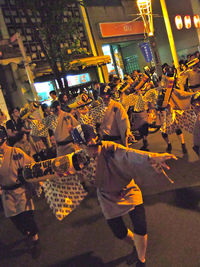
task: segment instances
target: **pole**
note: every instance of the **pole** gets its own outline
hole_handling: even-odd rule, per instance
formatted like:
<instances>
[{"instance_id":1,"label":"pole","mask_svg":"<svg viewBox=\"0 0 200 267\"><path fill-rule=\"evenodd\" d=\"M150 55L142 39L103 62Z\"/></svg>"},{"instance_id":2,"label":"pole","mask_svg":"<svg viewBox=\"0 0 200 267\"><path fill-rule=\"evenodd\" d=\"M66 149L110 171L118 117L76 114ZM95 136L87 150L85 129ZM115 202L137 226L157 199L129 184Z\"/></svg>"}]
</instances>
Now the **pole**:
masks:
<instances>
[{"instance_id":1,"label":"pole","mask_svg":"<svg viewBox=\"0 0 200 267\"><path fill-rule=\"evenodd\" d=\"M29 61L26 55L25 49L21 37L20 33L17 32L14 36L11 37L11 42L15 40L16 37L17 42L23 58L24 62L25 69L27 74L28 78L32 91L34 95L34 99L39 102L39 98L38 97L37 92L34 85L34 80L32 71L29 65ZM43 111L42 113L41 107L39 107L39 112L42 120L43 116ZM47 143L50 148L51 146L50 139L48 135L47 139Z\"/></svg>"},{"instance_id":2,"label":"pole","mask_svg":"<svg viewBox=\"0 0 200 267\"><path fill-rule=\"evenodd\" d=\"M87 33L91 48L92 52L94 56L97 56L97 52L94 41L91 30L88 19L86 11L84 6L80 5L80 10L82 14L83 19L85 26L86 31ZM104 83L104 80L102 70L98 65L97 67L99 78L101 83Z\"/></svg>"},{"instance_id":3,"label":"pole","mask_svg":"<svg viewBox=\"0 0 200 267\"><path fill-rule=\"evenodd\" d=\"M160 0L162 10L164 18L166 28L168 36L170 47L174 63L175 67L177 70L177 75L181 74L180 73L180 68L178 59L175 46L174 40L172 32L171 25L169 19L168 13L166 5L165 0Z\"/></svg>"},{"instance_id":4,"label":"pole","mask_svg":"<svg viewBox=\"0 0 200 267\"><path fill-rule=\"evenodd\" d=\"M15 35L16 35L16 38L22 55L24 62L25 69L27 74L28 78L32 91L34 95L35 100L39 102L39 100L36 89L35 90L33 75L32 70L31 70L29 65L29 61L26 55L25 49L22 41L20 33L17 32Z\"/></svg>"}]
</instances>

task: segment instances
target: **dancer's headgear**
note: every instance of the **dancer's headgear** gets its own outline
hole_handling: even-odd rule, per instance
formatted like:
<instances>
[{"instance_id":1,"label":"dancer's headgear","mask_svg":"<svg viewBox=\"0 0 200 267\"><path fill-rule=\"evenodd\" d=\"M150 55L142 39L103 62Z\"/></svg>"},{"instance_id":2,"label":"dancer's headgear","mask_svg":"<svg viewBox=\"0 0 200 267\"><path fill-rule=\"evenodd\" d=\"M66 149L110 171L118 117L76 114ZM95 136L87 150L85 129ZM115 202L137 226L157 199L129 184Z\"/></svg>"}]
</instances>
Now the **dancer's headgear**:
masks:
<instances>
[{"instance_id":1,"label":"dancer's headgear","mask_svg":"<svg viewBox=\"0 0 200 267\"><path fill-rule=\"evenodd\" d=\"M75 143L80 144L82 144L87 145L89 141L90 141L97 136L94 131L93 127L87 124L81 124L74 128L72 132L71 133L73 139Z\"/></svg>"}]
</instances>

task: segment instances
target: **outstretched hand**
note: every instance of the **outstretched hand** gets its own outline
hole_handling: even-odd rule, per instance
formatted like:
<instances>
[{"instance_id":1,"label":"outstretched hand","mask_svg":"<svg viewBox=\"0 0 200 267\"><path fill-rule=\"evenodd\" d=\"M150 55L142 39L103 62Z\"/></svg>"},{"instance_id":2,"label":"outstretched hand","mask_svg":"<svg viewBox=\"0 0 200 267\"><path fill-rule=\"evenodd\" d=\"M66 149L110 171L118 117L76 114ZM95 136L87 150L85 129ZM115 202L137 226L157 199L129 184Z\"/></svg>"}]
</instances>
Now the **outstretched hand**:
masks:
<instances>
[{"instance_id":1,"label":"outstretched hand","mask_svg":"<svg viewBox=\"0 0 200 267\"><path fill-rule=\"evenodd\" d=\"M154 169L157 173L163 173L166 177L171 183L174 183L167 175L164 170L163 168L164 168L168 170L171 168L166 164L165 160L173 159L177 160L177 157L175 155L167 153L150 153L149 155L149 159L150 163Z\"/></svg>"}]
</instances>

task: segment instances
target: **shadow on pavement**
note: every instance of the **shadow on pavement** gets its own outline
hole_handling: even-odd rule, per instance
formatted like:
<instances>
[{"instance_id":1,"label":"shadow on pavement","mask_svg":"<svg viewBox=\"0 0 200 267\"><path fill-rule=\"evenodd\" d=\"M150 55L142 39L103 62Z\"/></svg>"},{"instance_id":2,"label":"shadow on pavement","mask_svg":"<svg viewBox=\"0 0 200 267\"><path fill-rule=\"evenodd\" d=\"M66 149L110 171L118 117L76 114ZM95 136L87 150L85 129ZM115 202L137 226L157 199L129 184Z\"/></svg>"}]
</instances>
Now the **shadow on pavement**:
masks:
<instances>
[{"instance_id":1,"label":"shadow on pavement","mask_svg":"<svg viewBox=\"0 0 200 267\"><path fill-rule=\"evenodd\" d=\"M100 213L90 216L82 218L80 218L76 221L74 220L72 224L72 227L80 227L84 225L88 225L92 224L96 222L100 219L104 217L103 216L102 213Z\"/></svg>"},{"instance_id":2,"label":"shadow on pavement","mask_svg":"<svg viewBox=\"0 0 200 267\"><path fill-rule=\"evenodd\" d=\"M119 265L127 260L127 256L121 257L112 261L105 263L99 257L95 256L94 256L92 251L79 255L65 261L59 262L55 264L46 266L49 267L89 267L114 267Z\"/></svg>"},{"instance_id":3,"label":"shadow on pavement","mask_svg":"<svg viewBox=\"0 0 200 267\"><path fill-rule=\"evenodd\" d=\"M9 258L16 258L26 253L28 254L29 253L29 249L27 248L15 248L17 247L21 245L21 244L25 242L25 240L23 239L22 239L15 241L15 242L8 245L4 244L5 243L0 242L0 258L1 260Z\"/></svg>"},{"instance_id":4,"label":"shadow on pavement","mask_svg":"<svg viewBox=\"0 0 200 267\"><path fill-rule=\"evenodd\" d=\"M152 205L156 203L166 203L180 208L193 210L198 211L200 211L200 187L196 185L196 187L183 188L154 195L148 196L144 196L144 201L145 205Z\"/></svg>"}]
</instances>

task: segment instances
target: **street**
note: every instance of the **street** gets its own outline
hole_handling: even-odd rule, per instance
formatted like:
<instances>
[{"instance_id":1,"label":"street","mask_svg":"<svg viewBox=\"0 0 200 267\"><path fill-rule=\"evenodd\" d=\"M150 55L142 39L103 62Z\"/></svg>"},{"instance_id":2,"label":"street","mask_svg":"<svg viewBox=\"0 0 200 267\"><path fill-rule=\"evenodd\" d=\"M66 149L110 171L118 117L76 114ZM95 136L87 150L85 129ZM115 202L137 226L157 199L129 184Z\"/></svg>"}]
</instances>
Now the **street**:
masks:
<instances>
[{"instance_id":1,"label":"street","mask_svg":"<svg viewBox=\"0 0 200 267\"><path fill-rule=\"evenodd\" d=\"M76 210L62 221L58 221L51 211L44 198L35 200L36 210L36 218L40 231L41 255L36 259L32 259L30 254L20 233L15 229L10 220L5 218L2 207L0 211L0 219L1 223L0 234L0 267L21 267L25 266L30 267L40 266L49 267L118 267L123 267L128 266L126 263L127 255L131 252L131 248L124 242L114 238L104 219L96 197L95 190L91 188L89 194L86 198ZM147 267L196 267L200 266L199 246L200 234L200 218L199 214L200 208L200 193L199 160L192 148L192 135L184 132L188 155L182 155L181 146L176 135L170 136L173 148L172 153L176 155L179 159L176 161L170 161L169 163L171 170L167 172L172 180L175 180L173 185L169 181L165 187L160 186L144 188L143 191L147 218L148 232ZM160 132L158 132L149 136L150 151L161 152L165 151L166 145L162 139ZM127 224L131 229L131 225L128 216L125 216ZM141 140L133 148L138 148L142 146Z\"/></svg>"}]
</instances>

